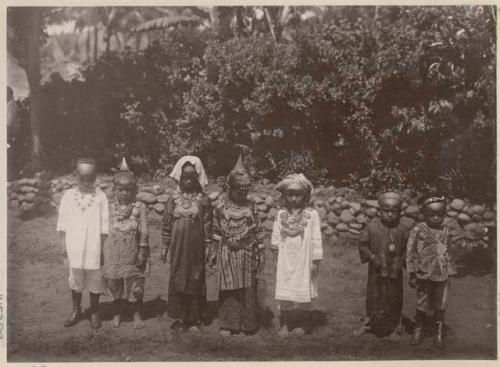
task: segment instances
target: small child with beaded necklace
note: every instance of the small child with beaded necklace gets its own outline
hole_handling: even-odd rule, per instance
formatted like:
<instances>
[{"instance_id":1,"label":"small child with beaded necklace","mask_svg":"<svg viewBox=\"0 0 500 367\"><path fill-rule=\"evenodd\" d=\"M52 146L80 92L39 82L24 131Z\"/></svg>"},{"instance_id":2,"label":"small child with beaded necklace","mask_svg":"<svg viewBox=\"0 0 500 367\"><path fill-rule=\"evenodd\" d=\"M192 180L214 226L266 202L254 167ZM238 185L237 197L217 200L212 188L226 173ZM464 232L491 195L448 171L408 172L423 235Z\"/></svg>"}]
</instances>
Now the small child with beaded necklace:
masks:
<instances>
[{"instance_id":1,"label":"small child with beaded necklace","mask_svg":"<svg viewBox=\"0 0 500 367\"><path fill-rule=\"evenodd\" d=\"M274 224L271 240L271 244L277 264L275 296L279 303L281 327L279 336L287 336L290 330L293 335L303 335L312 331L311 315L312 307L312 300L318 296L317 283L320 261L323 255L320 219L317 211L309 205L313 187L309 180L302 174L291 174L283 179L275 188L281 193L284 207L278 211Z\"/></svg>"},{"instance_id":2,"label":"small child with beaded necklace","mask_svg":"<svg viewBox=\"0 0 500 367\"><path fill-rule=\"evenodd\" d=\"M141 312L145 286L145 280L150 252L148 235L147 212L145 204L135 200L137 189L137 178L129 169L124 158L120 170L114 177L115 189L115 200L111 203L109 212L110 216L110 234L104 243L103 251L104 257L104 276L109 290L113 298L113 327L119 327L121 322L120 306L122 293L125 289L127 300L133 305L134 313L134 328L144 328Z\"/></svg>"}]
</instances>

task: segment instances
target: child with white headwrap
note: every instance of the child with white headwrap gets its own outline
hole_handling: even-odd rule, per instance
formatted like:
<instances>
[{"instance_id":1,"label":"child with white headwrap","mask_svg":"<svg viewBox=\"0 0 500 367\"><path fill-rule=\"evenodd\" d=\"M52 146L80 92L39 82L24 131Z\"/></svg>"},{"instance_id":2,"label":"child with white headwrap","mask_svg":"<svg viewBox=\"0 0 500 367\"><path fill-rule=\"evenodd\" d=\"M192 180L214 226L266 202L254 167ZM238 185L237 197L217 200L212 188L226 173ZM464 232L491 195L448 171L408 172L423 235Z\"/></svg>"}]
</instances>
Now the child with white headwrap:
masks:
<instances>
[{"instance_id":1,"label":"child with white headwrap","mask_svg":"<svg viewBox=\"0 0 500 367\"><path fill-rule=\"evenodd\" d=\"M276 290L275 297L279 302L281 325L280 336L286 336L290 330L294 335L302 335L312 331L311 316L312 300L318 296L317 282L319 271L319 264L323 255L319 213L310 204L313 186L303 174L292 174L283 179L275 188L281 193L284 207L278 211L274 224L271 240L271 246L277 257Z\"/></svg>"},{"instance_id":2,"label":"child with white headwrap","mask_svg":"<svg viewBox=\"0 0 500 367\"><path fill-rule=\"evenodd\" d=\"M162 251L161 258L163 262L167 262L167 254L170 250L170 270L167 309L168 316L175 321L170 325L172 329L186 329L192 331L199 331L202 325L202 318L206 305L205 264L205 258L212 241L212 208L210 200L204 191L207 181L204 169L200 159L194 156L184 156L176 164L170 176L179 184L176 191L167 201L163 220L162 235Z\"/></svg>"}]
</instances>

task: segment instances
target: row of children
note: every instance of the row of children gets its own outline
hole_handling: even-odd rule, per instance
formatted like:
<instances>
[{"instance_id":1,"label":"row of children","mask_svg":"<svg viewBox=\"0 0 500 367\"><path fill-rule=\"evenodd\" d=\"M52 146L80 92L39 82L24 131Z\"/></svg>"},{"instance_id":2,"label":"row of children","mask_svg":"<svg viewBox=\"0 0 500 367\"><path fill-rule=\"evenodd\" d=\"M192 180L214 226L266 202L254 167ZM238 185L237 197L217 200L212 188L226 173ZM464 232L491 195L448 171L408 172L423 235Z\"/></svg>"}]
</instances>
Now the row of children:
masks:
<instances>
[{"instance_id":1,"label":"row of children","mask_svg":"<svg viewBox=\"0 0 500 367\"><path fill-rule=\"evenodd\" d=\"M382 195L379 200L380 210L380 217L371 221L362 233L359 249L361 262L369 262L366 295L366 316L363 320L361 328L355 331L356 336L370 331L379 335L390 335L391 339L398 339L402 331L403 283L403 268L409 273L409 286L416 289L417 302L414 329L410 344L417 345L422 342L424 323L427 313L432 311L435 323L435 345L439 348L444 348L444 316L447 300L450 278L457 273L452 253L453 247L448 228L443 225L446 213L446 199L443 195L426 194L420 200L424 221L416 225L411 231L399 221L403 202L399 194L389 192Z\"/></svg>"},{"instance_id":2,"label":"row of children","mask_svg":"<svg viewBox=\"0 0 500 367\"><path fill-rule=\"evenodd\" d=\"M221 335L228 336L234 334L254 334L258 329L256 295L256 279L264 267L264 236L255 207L247 197L251 184L250 177L240 158L226 180L224 191L213 205L203 190L208 183L202 163L196 156L185 156L178 161L170 175L179 185L168 200L163 219L161 261L170 263L167 308L173 329L200 330L206 305L206 264L217 268L218 312ZM122 294L134 305L134 328L144 327L141 311L146 275L151 267L146 206L136 199L138 180L124 163L114 179L116 191L114 201L109 204L103 192L95 186L96 168L93 159L80 159L77 165L78 186L66 192L61 200L57 229L61 231L70 266L69 284L72 292L73 311L65 326L75 325L82 319L81 300L83 289L90 291L91 326L95 328L102 326L98 310L99 296L108 289L113 298L114 310L113 325L120 326L120 305ZM417 287L417 304L416 325L411 343L420 344L425 313L432 305L437 326L437 345L443 347L443 322L449 276L455 273L452 260L448 253L449 235L442 225L446 207L444 197L427 197L422 204L425 220L411 231L399 223L402 201L398 194L390 192L380 197L381 216L370 223L363 233L360 248L361 260L369 263L366 305L367 316L358 334L379 328L400 331L403 288L402 270L405 265L410 275L410 286ZM281 328L278 335L296 334L301 335L312 331L311 316L312 300L318 296L319 265L323 255L320 217L311 203L313 186L303 174L291 174L278 184L277 189L282 195L283 205L277 214L271 237L271 248L276 266L276 282L275 297L279 302Z\"/></svg>"}]
</instances>

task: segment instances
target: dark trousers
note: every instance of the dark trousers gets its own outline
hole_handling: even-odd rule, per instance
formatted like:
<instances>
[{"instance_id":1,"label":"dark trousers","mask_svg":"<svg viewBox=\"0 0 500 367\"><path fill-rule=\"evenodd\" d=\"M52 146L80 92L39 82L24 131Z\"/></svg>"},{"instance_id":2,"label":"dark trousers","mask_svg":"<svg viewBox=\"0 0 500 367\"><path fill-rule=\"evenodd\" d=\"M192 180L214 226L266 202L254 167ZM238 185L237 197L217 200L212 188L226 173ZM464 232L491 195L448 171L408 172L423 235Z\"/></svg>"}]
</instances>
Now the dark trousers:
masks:
<instances>
[{"instance_id":1,"label":"dark trousers","mask_svg":"<svg viewBox=\"0 0 500 367\"><path fill-rule=\"evenodd\" d=\"M237 332L241 331L249 333L255 332L258 326L257 321L257 314L256 293L254 287L248 287L234 290L220 291L219 296L219 302L218 315L221 329Z\"/></svg>"}]
</instances>

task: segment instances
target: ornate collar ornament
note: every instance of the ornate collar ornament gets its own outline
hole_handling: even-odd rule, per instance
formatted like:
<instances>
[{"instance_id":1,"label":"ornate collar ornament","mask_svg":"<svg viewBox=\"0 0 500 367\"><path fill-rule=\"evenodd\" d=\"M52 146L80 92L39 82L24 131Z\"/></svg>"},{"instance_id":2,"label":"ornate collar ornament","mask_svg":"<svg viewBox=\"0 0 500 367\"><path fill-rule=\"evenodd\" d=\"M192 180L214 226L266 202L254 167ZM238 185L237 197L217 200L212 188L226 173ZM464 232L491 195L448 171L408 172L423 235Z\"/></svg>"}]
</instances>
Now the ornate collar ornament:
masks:
<instances>
[{"instance_id":1,"label":"ornate collar ornament","mask_svg":"<svg viewBox=\"0 0 500 367\"><path fill-rule=\"evenodd\" d=\"M115 202L114 207L116 218L119 221L123 221L127 219L129 219L132 214L134 206L135 205L131 203L127 204L120 204L117 202Z\"/></svg>"},{"instance_id":2,"label":"ornate collar ornament","mask_svg":"<svg viewBox=\"0 0 500 367\"><path fill-rule=\"evenodd\" d=\"M116 200L113 204L112 216L116 219L113 221L114 235L115 241L119 240L118 239L118 232L129 232L137 229L139 220L141 202L138 202L126 204L119 204Z\"/></svg>"},{"instance_id":3,"label":"ornate collar ornament","mask_svg":"<svg viewBox=\"0 0 500 367\"><path fill-rule=\"evenodd\" d=\"M286 210L281 213L280 218L282 228L281 231L281 235L284 237L292 237L303 236L306 227L310 218L310 214L307 210L303 209L295 213L290 210Z\"/></svg>"},{"instance_id":4,"label":"ornate collar ornament","mask_svg":"<svg viewBox=\"0 0 500 367\"><path fill-rule=\"evenodd\" d=\"M174 215L176 218L183 217L194 219L199 213L199 204L203 198L203 192L197 192L193 193L183 192L179 189L173 194L173 199L175 204Z\"/></svg>"}]
</instances>

